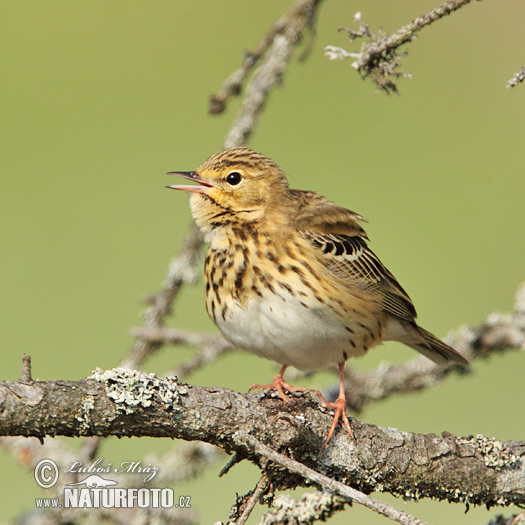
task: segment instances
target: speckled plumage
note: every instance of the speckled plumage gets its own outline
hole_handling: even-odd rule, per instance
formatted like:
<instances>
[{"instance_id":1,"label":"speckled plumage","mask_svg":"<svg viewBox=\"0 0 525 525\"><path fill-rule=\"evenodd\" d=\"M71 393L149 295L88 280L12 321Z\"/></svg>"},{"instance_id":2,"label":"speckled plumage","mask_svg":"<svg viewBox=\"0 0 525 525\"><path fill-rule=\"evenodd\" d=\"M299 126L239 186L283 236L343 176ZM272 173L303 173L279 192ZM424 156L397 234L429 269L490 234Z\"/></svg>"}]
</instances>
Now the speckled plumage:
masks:
<instances>
[{"instance_id":1,"label":"speckled plumage","mask_svg":"<svg viewBox=\"0 0 525 525\"><path fill-rule=\"evenodd\" d=\"M301 369L316 369L338 363L342 374L344 363L349 357L361 355L384 340L396 340L408 345L441 365L449 361L467 363L459 353L417 325L415 309L408 295L368 246L366 234L360 223L365 219L356 213L341 207L313 192L290 189L286 178L276 163L264 156L245 148L230 148L214 155L193 172L174 172L198 182L201 186L171 186L191 192L190 204L194 218L210 244L205 265L207 311L225 337L235 345L282 364L283 370L273 383L283 398L282 387L293 389L282 380L282 373L289 364ZM340 410L346 404L343 387L335 414L347 418Z\"/></svg>"}]
</instances>

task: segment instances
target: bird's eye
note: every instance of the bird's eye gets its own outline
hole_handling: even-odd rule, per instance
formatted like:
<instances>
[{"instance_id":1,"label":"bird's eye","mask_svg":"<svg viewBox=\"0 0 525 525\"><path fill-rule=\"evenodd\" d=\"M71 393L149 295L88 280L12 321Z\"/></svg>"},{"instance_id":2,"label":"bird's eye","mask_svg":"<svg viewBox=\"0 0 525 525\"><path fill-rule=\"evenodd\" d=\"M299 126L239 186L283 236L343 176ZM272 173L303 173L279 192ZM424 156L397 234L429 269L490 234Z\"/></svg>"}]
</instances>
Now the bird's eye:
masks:
<instances>
[{"instance_id":1,"label":"bird's eye","mask_svg":"<svg viewBox=\"0 0 525 525\"><path fill-rule=\"evenodd\" d=\"M231 185L236 185L240 183L242 179L242 177L240 173L234 171L234 172L229 173L226 179L227 183Z\"/></svg>"}]
</instances>

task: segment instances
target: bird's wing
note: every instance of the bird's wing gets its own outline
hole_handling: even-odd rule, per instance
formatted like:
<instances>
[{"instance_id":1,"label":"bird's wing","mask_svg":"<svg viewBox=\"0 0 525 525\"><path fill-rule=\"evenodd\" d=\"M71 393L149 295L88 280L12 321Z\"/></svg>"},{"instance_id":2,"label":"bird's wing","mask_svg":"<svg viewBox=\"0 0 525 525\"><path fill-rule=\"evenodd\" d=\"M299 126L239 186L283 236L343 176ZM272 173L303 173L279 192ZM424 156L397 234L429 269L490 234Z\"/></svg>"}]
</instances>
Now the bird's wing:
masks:
<instances>
[{"instance_id":1,"label":"bird's wing","mask_svg":"<svg viewBox=\"0 0 525 525\"><path fill-rule=\"evenodd\" d=\"M294 210L295 228L299 230L313 230L322 233L337 233L350 236L356 235L367 239L366 233L358 221L366 222L366 219L357 213L336 205L331 201L315 192L299 190L290 190L293 198Z\"/></svg>"},{"instance_id":2,"label":"bird's wing","mask_svg":"<svg viewBox=\"0 0 525 525\"><path fill-rule=\"evenodd\" d=\"M369 249L365 240L359 236L351 236L334 233L322 233L311 230L303 230L302 234L314 245L325 260L326 267L339 279L344 282L349 280L363 288L372 289L380 295L385 310L399 318L413 322L417 316L417 314L411 299L392 274L382 263L376 255Z\"/></svg>"},{"instance_id":3,"label":"bird's wing","mask_svg":"<svg viewBox=\"0 0 525 525\"><path fill-rule=\"evenodd\" d=\"M399 318L413 322L417 314L411 299L395 278L368 247L366 233L358 222L366 220L356 213L336 205L324 197L312 192L291 189L294 195L294 201L297 205L295 212L295 228L315 247L329 271L344 283L349 281L363 288L372 289L380 296L385 309Z\"/></svg>"}]
</instances>

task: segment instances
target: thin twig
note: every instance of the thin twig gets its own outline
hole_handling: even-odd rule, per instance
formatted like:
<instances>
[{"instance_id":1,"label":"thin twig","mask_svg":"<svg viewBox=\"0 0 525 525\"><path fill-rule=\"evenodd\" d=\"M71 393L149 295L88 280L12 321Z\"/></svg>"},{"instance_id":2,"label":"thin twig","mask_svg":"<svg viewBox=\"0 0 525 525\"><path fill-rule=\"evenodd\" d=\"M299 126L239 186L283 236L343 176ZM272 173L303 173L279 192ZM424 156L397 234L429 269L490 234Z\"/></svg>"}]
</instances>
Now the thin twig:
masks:
<instances>
[{"instance_id":1,"label":"thin twig","mask_svg":"<svg viewBox=\"0 0 525 525\"><path fill-rule=\"evenodd\" d=\"M219 477L221 477L225 475L230 471L233 466L239 463L244 459L242 455L237 452L235 452L231 457L224 467L220 470Z\"/></svg>"},{"instance_id":2,"label":"thin twig","mask_svg":"<svg viewBox=\"0 0 525 525\"><path fill-rule=\"evenodd\" d=\"M232 96L236 96L240 94L249 74L271 47L277 35L282 35L288 31L291 26L295 27L299 19L303 24L302 19L306 13L308 19L305 25L310 28L312 37L302 57L304 59L309 50L314 33L316 11L320 0L300 0L295 2L289 11L276 21L264 37L257 45L253 51L247 52L244 60L242 66L228 77L218 93L210 97L209 113L214 114L222 113L225 109L228 101Z\"/></svg>"},{"instance_id":3,"label":"thin twig","mask_svg":"<svg viewBox=\"0 0 525 525\"><path fill-rule=\"evenodd\" d=\"M339 47L329 45L325 49L325 53L330 59L345 58L356 58L351 66L366 77L370 77L376 85L379 91L383 91L387 93L398 93L398 87L393 79L400 76L409 76L409 75L395 71L400 64L398 49L403 45L411 42L419 31L425 27L450 14L473 1L471 0L449 0L404 26L390 36L381 31L376 35L369 32L368 25L362 23L359 12L354 19L360 23L360 31L348 30L351 42L359 37L370 36L371 41L363 44L359 53L350 53Z\"/></svg>"},{"instance_id":4,"label":"thin twig","mask_svg":"<svg viewBox=\"0 0 525 525\"><path fill-rule=\"evenodd\" d=\"M238 439L246 444L256 452L281 465L290 471L299 474L309 480L333 491L343 496L380 514L405 525L424 525L426 523L397 509L389 505L369 497L367 495L311 469L303 464L283 455L264 445L254 437L247 434L240 434Z\"/></svg>"},{"instance_id":5,"label":"thin twig","mask_svg":"<svg viewBox=\"0 0 525 525\"><path fill-rule=\"evenodd\" d=\"M400 29L390 36L366 46L366 50L362 52L360 58L355 61L352 65L356 70L360 71L369 69L383 56L390 55L401 46L413 40L415 34L425 27L450 14L473 1L471 0L451 0L444 3L425 14L419 17Z\"/></svg>"},{"instance_id":6,"label":"thin twig","mask_svg":"<svg viewBox=\"0 0 525 525\"><path fill-rule=\"evenodd\" d=\"M28 353L24 353L22 357L22 367L20 380L23 382L28 382L28 383L32 381L31 370L31 357Z\"/></svg>"},{"instance_id":7,"label":"thin twig","mask_svg":"<svg viewBox=\"0 0 525 525\"><path fill-rule=\"evenodd\" d=\"M222 336L215 334L206 334L198 332L194 332L173 328L159 328L135 327L130 329L130 334L134 337L155 343L159 343L181 345L199 348L213 346L222 347L232 346Z\"/></svg>"},{"instance_id":8,"label":"thin twig","mask_svg":"<svg viewBox=\"0 0 525 525\"><path fill-rule=\"evenodd\" d=\"M132 328L130 332L132 336L142 339L147 340L153 343L180 345L188 346L198 348L198 352L180 365L174 370L165 373L166 376L175 376L181 378L185 378L196 371L214 362L229 352L233 349L232 345L221 336L214 334L205 334L172 328L160 328L156 329L140 328Z\"/></svg>"},{"instance_id":9,"label":"thin twig","mask_svg":"<svg viewBox=\"0 0 525 525\"><path fill-rule=\"evenodd\" d=\"M264 494L268 488L269 484L269 478L264 473L257 484L248 500L240 517L233 523L230 525L244 525L247 521L252 512L256 505L259 500Z\"/></svg>"},{"instance_id":10,"label":"thin twig","mask_svg":"<svg viewBox=\"0 0 525 525\"><path fill-rule=\"evenodd\" d=\"M317 7L319 0L297 0L289 14L288 22L281 32L275 33L270 47L246 88L246 94L241 108L225 141L225 147L239 146L245 144L258 121L271 90L281 84L283 75L287 69L288 64L312 17L312 10Z\"/></svg>"},{"instance_id":11,"label":"thin twig","mask_svg":"<svg viewBox=\"0 0 525 525\"><path fill-rule=\"evenodd\" d=\"M508 81L507 81L506 85L509 89L514 87L525 80L525 66L521 68L519 72L515 73L512 78Z\"/></svg>"}]
</instances>

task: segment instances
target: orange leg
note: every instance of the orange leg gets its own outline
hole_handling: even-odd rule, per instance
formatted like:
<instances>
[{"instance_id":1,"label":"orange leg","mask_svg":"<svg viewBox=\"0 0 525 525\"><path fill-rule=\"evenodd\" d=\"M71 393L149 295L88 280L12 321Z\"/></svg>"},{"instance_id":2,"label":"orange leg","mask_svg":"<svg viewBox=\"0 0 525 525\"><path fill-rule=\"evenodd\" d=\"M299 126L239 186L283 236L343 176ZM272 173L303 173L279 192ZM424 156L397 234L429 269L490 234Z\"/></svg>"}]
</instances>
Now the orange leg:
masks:
<instances>
[{"instance_id":1,"label":"orange leg","mask_svg":"<svg viewBox=\"0 0 525 525\"><path fill-rule=\"evenodd\" d=\"M325 442L325 447L330 442L333 435L339 419L342 419L344 425L348 433L352 439L355 439L346 412L346 399L344 385L344 368L345 362L338 364L339 368L340 384L340 388L338 397L335 402L327 402L319 391L310 391L318 396L326 407L335 409L335 412L329 432Z\"/></svg>"},{"instance_id":2,"label":"orange leg","mask_svg":"<svg viewBox=\"0 0 525 525\"><path fill-rule=\"evenodd\" d=\"M290 403L284 391L295 392L306 392L309 390L305 387L300 386L298 387L294 387L286 383L283 378L283 375L288 366L284 364L279 373L275 377L271 383L266 385L254 384L249 388L249 392L255 389L270 390L275 389L280 397L286 404Z\"/></svg>"}]
</instances>

